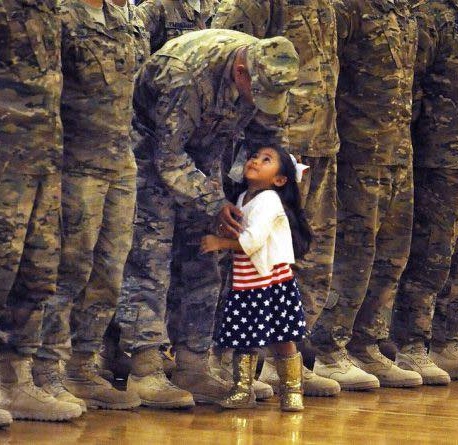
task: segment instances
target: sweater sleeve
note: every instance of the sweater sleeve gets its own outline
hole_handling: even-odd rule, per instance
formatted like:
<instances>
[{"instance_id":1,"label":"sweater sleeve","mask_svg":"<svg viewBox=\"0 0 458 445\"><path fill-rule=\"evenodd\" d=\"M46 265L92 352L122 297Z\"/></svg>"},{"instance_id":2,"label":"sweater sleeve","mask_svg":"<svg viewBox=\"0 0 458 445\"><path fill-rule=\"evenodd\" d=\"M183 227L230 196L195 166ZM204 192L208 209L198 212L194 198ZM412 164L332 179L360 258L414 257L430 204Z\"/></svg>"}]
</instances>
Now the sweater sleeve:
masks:
<instances>
[{"instance_id":1,"label":"sweater sleeve","mask_svg":"<svg viewBox=\"0 0 458 445\"><path fill-rule=\"evenodd\" d=\"M270 190L260 194L256 198L256 203L250 208L249 213L245 215L246 221L246 229L240 235L238 240L244 252L250 257L261 248L266 242L275 225L275 221L279 218L286 217L280 198L275 191Z\"/></svg>"}]
</instances>

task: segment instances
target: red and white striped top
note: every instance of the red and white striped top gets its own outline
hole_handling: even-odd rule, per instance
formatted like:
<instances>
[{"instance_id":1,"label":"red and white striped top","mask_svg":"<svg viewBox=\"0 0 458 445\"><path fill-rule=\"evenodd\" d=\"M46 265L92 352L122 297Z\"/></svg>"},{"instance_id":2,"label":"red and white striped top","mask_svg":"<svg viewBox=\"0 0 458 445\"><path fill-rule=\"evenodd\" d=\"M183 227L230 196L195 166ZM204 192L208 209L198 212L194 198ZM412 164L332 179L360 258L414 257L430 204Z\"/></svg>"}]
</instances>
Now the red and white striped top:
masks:
<instances>
[{"instance_id":1,"label":"red and white striped top","mask_svg":"<svg viewBox=\"0 0 458 445\"><path fill-rule=\"evenodd\" d=\"M233 255L233 277L232 290L247 290L261 288L293 279L293 274L290 265L286 263L279 264L274 266L270 275L265 276L261 276L257 271L250 259L249 256L241 252L235 252Z\"/></svg>"}]
</instances>

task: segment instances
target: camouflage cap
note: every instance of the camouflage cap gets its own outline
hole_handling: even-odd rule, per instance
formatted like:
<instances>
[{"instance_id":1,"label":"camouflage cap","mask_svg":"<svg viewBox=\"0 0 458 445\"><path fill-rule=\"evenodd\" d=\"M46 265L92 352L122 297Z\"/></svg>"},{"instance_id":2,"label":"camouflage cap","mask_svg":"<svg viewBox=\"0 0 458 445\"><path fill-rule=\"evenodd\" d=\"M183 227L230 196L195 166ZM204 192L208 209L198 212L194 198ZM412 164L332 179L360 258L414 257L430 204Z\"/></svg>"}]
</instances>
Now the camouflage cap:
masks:
<instances>
[{"instance_id":1,"label":"camouflage cap","mask_svg":"<svg viewBox=\"0 0 458 445\"><path fill-rule=\"evenodd\" d=\"M285 110L287 99L287 92L295 83L298 77L299 63L299 57L292 43L284 37L277 36L273 38L259 40L251 44L247 48L247 60L248 68L251 78L251 88L255 105L262 111L268 114L278 114Z\"/></svg>"}]
</instances>

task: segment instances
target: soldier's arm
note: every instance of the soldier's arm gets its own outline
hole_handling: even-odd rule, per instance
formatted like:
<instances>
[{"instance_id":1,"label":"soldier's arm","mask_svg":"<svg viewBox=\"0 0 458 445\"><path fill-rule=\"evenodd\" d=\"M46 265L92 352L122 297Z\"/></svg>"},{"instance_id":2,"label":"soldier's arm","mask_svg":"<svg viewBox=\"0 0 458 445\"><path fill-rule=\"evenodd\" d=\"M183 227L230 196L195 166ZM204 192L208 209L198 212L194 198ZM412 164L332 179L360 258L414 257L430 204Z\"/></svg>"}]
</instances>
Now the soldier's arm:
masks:
<instances>
[{"instance_id":1,"label":"soldier's arm","mask_svg":"<svg viewBox=\"0 0 458 445\"><path fill-rule=\"evenodd\" d=\"M159 175L175 196L176 200L182 204L192 203L200 209L205 211L210 215L216 215L226 203L220 182L208 177L196 167L194 161L185 150L185 146L192 136L199 123L201 109L199 95L191 76L185 68L181 69L177 66L177 62L172 70L168 72L164 69L158 74L159 67L156 63L153 68L148 64L142 69L136 83L134 94L134 106L136 113L136 118L143 131L149 133L149 138L152 142L153 158L155 166ZM161 79L153 90L151 84L159 75Z\"/></svg>"},{"instance_id":2,"label":"soldier's arm","mask_svg":"<svg viewBox=\"0 0 458 445\"><path fill-rule=\"evenodd\" d=\"M289 147L289 142L286 129L287 111L286 109L282 114L276 115L269 115L259 111L251 121L245 130L245 138L249 149L255 149L259 147L275 145L288 149Z\"/></svg>"},{"instance_id":3,"label":"soldier's arm","mask_svg":"<svg viewBox=\"0 0 458 445\"><path fill-rule=\"evenodd\" d=\"M423 91L422 84L426 74L433 64L436 56L440 39L439 31L436 25L435 18L431 11L424 4L414 8L414 12L418 26L418 47L416 56L413 93L413 112L412 121L416 123L421 113L421 107L423 96ZM446 23L442 31L448 32Z\"/></svg>"},{"instance_id":4,"label":"soldier's arm","mask_svg":"<svg viewBox=\"0 0 458 445\"><path fill-rule=\"evenodd\" d=\"M165 21L165 12L163 4L160 0L146 0L136 7L136 12L143 22L147 31L150 35L151 47L151 52L153 52L159 48L165 43L167 39Z\"/></svg>"},{"instance_id":5,"label":"soldier's arm","mask_svg":"<svg viewBox=\"0 0 458 445\"><path fill-rule=\"evenodd\" d=\"M359 29L361 12L360 8L359 1L366 1L364 0L334 0L333 3L336 15L338 42L339 51L340 53L346 42L351 40L355 35Z\"/></svg>"},{"instance_id":6,"label":"soldier's arm","mask_svg":"<svg viewBox=\"0 0 458 445\"><path fill-rule=\"evenodd\" d=\"M219 5L212 21L211 28L226 29L230 29L246 33L254 36L258 38L262 38L266 37L267 32L271 18L271 0L222 0Z\"/></svg>"}]
</instances>

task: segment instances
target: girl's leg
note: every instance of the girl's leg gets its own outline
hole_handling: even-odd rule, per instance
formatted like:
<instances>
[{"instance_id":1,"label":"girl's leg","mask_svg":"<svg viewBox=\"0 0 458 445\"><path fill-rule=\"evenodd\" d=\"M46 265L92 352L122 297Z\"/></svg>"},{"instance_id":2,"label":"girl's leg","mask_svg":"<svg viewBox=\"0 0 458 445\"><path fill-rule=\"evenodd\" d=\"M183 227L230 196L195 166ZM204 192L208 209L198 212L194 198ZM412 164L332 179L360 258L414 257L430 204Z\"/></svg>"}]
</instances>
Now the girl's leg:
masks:
<instances>
[{"instance_id":1,"label":"girl's leg","mask_svg":"<svg viewBox=\"0 0 458 445\"><path fill-rule=\"evenodd\" d=\"M245 408L252 408L256 406L256 398L253 386L253 382L258 358L258 353L253 350L240 349L233 352L233 375L234 385L229 395L219 403L221 407L230 409Z\"/></svg>"},{"instance_id":2,"label":"girl's leg","mask_svg":"<svg viewBox=\"0 0 458 445\"><path fill-rule=\"evenodd\" d=\"M275 355L275 359L277 371L280 381L280 397L281 409L284 411L302 411L304 408L302 398L302 368L303 366L301 354L297 352L296 346L294 342L285 342L283 343L275 343L270 346Z\"/></svg>"}]
</instances>

